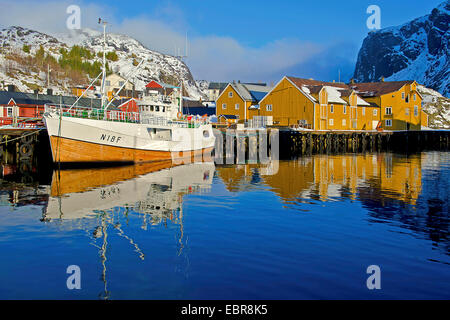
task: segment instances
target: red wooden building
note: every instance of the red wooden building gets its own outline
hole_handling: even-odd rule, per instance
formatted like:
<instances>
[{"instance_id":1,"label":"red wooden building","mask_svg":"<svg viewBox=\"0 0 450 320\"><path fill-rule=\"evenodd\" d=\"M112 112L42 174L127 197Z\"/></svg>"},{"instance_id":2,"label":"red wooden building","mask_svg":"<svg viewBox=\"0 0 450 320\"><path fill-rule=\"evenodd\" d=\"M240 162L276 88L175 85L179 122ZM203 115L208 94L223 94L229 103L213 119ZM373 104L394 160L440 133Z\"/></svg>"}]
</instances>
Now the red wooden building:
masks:
<instances>
[{"instance_id":1,"label":"red wooden building","mask_svg":"<svg viewBox=\"0 0 450 320\"><path fill-rule=\"evenodd\" d=\"M46 103L39 100L28 99L24 98L11 98L6 106L4 105L0 105L0 125L8 125L15 124L22 125L26 126L28 124L35 123L37 119L41 120L44 109L44 104Z\"/></svg>"}]
</instances>

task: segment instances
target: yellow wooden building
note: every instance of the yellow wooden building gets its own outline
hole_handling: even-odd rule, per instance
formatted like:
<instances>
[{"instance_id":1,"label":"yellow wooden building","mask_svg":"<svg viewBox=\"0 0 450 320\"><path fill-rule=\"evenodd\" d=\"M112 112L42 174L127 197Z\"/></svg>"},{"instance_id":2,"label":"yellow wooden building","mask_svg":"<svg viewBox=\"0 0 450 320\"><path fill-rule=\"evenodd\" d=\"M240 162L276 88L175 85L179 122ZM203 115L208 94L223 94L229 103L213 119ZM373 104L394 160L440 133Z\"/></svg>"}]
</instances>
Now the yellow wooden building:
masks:
<instances>
[{"instance_id":1,"label":"yellow wooden building","mask_svg":"<svg viewBox=\"0 0 450 320\"><path fill-rule=\"evenodd\" d=\"M298 126L315 130L375 130L379 122L379 107L364 100L353 90L343 83L331 83L308 79L289 77L285 77L260 101L258 111L250 115L256 116L271 117L274 125L285 126Z\"/></svg>"},{"instance_id":2,"label":"yellow wooden building","mask_svg":"<svg viewBox=\"0 0 450 320\"><path fill-rule=\"evenodd\" d=\"M243 122L250 119L254 112L254 108L250 107L258 105L260 99L264 97L272 88L265 85L234 83L229 83L216 100L216 114L219 120L230 120L233 122Z\"/></svg>"},{"instance_id":3,"label":"yellow wooden building","mask_svg":"<svg viewBox=\"0 0 450 320\"><path fill-rule=\"evenodd\" d=\"M417 81L400 81L386 82L382 81L371 83L351 83L349 87L357 91L359 95L367 101L380 107L381 115L381 125L384 130L421 130L422 120L425 116L422 111L422 97L417 90Z\"/></svg>"}]
</instances>

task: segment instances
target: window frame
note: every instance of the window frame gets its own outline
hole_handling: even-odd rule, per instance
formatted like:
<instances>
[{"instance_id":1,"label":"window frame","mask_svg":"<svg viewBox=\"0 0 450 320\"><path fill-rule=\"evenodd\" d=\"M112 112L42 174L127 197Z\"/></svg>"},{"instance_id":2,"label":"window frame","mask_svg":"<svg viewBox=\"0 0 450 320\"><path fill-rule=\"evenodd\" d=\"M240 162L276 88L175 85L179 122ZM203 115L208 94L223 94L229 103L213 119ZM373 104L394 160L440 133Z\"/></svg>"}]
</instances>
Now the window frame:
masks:
<instances>
[{"instance_id":1,"label":"window frame","mask_svg":"<svg viewBox=\"0 0 450 320\"><path fill-rule=\"evenodd\" d=\"M388 115L392 115L393 114L392 111L392 107L386 107L385 110L385 114Z\"/></svg>"},{"instance_id":2,"label":"window frame","mask_svg":"<svg viewBox=\"0 0 450 320\"><path fill-rule=\"evenodd\" d=\"M385 126L388 127L392 127L393 123L392 124L392 119L386 119L385 122Z\"/></svg>"},{"instance_id":3,"label":"window frame","mask_svg":"<svg viewBox=\"0 0 450 320\"><path fill-rule=\"evenodd\" d=\"M273 105L271 104L266 104L266 111L269 112L273 112Z\"/></svg>"},{"instance_id":4,"label":"window frame","mask_svg":"<svg viewBox=\"0 0 450 320\"><path fill-rule=\"evenodd\" d=\"M222 110L226 110L227 109L227 105L228 104L224 103L222 105Z\"/></svg>"}]
</instances>

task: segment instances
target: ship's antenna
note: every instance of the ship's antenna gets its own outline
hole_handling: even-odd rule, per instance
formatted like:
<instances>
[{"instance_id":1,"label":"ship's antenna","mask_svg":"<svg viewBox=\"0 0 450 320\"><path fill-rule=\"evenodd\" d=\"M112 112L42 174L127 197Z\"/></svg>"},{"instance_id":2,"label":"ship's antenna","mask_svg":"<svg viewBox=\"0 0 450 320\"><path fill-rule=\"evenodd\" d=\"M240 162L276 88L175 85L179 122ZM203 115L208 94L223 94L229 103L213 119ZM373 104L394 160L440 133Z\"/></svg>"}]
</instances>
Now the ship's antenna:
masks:
<instances>
[{"instance_id":1,"label":"ship's antenna","mask_svg":"<svg viewBox=\"0 0 450 320\"><path fill-rule=\"evenodd\" d=\"M99 17L98 23L103 25L103 52L102 73L101 93L102 107L103 108L105 107L106 95L106 91L105 93L106 88L105 84L106 78L106 27L108 23L108 22L103 20Z\"/></svg>"}]
</instances>

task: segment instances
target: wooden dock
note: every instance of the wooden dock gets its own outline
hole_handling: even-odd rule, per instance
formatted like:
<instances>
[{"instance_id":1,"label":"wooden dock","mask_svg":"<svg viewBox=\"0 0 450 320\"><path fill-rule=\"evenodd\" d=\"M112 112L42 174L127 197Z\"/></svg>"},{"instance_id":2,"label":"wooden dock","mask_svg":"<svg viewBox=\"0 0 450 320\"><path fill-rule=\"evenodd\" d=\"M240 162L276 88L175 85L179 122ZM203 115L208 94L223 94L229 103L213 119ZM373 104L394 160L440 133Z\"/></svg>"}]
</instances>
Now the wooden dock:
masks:
<instances>
[{"instance_id":1,"label":"wooden dock","mask_svg":"<svg viewBox=\"0 0 450 320\"><path fill-rule=\"evenodd\" d=\"M0 129L0 155L3 166L8 165L15 165L20 173L24 174L30 171L34 165L38 157L41 158L48 159L48 155L50 152L50 147L48 141L48 136L46 130L41 128L23 128L5 127Z\"/></svg>"},{"instance_id":2,"label":"wooden dock","mask_svg":"<svg viewBox=\"0 0 450 320\"><path fill-rule=\"evenodd\" d=\"M217 139L216 148L219 152L216 158L223 155L225 159L230 159L232 153L242 160L245 152L245 159L253 159L253 155L258 152L252 149L264 147L269 157L274 140L279 139L278 148L276 152L280 159L290 159L298 156L321 153L349 153L372 152L384 152L382 151L409 153L430 150L450 151L450 130L402 131L309 131L285 129L270 129L266 131L252 130L241 130L220 128L215 132L219 132L224 136Z\"/></svg>"}]
</instances>

